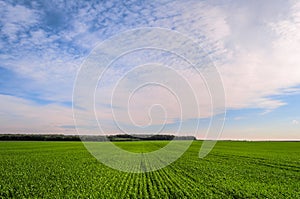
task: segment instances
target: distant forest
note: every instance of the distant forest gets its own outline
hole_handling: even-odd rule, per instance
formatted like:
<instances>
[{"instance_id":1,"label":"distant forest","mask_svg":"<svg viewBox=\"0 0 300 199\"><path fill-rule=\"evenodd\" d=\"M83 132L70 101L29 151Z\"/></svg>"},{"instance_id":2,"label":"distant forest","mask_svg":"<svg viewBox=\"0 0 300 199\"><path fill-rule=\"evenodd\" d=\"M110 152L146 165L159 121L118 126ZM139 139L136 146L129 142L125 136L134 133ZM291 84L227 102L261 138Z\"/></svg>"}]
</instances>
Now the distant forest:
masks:
<instances>
[{"instance_id":1,"label":"distant forest","mask_svg":"<svg viewBox=\"0 0 300 199\"><path fill-rule=\"evenodd\" d=\"M195 140L197 139L193 136L185 136L163 135L135 135L121 134L117 135L101 136L86 135L82 136L76 135L51 134L0 134L0 141L141 141L168 140Z\"/></svg>"}]
</instances>

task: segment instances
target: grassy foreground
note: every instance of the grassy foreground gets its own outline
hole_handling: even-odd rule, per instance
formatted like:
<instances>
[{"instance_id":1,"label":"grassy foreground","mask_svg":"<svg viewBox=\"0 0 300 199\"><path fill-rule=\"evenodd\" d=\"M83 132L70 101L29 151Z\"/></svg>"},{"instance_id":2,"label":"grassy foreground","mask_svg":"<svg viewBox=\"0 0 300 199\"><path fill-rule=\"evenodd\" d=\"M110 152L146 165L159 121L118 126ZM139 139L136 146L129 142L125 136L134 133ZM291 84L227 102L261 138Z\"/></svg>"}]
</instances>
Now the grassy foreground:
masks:
<instances>
[{"instance_id":1,"label":"grassy foreground","mask_svg":"<svg viewBox=\"0 0 300 199\"><path fill-rule=\"evenodd\" d=\"M201 141L194 141L188 151L179 159L167 167L158 171L138 174L120 172L112 169L100 163L86 150L81 142L0 142L0 198L300 198L300 142L218 142L213 151L203 159L198 159L198 153L201 145ZM155 150L167 143L162 141L157 142L121 142L115 143L120 147L134 152Z\"/></svg>"}]
</instances>

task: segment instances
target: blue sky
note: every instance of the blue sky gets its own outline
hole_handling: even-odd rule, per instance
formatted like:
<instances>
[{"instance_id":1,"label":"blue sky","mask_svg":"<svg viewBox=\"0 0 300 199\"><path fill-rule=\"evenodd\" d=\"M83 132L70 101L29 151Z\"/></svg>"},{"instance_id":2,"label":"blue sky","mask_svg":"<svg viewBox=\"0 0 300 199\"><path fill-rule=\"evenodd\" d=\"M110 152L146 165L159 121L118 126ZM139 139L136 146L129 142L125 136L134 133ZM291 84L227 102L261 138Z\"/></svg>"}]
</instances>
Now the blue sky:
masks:
<instances>
[{"instance_id":1,"label":"blue sky","mask_svg":"<svg viewBox=\"0 0 300 199\"><path fill-rule=\"evenodd\" d=\"M226 99L227 116L221 139L300 139L300 117L299 112L300 84L300 4L297 0L241 1L197 1L189 0L187 1L90 1L65 2L57 1L0 1L0 133L60 133L75 134L72 107L72 95L75 78L80 66L97 44L113 36L135 28L152 27L161 27L179 32L191 38L205 49L216 66L222 78ZM108 133L118 132L111 117L109 102L114 83L128 71L132 65L140 65L150 63L160 63L176 67L185 65L181 60L165 52L142 51L134 53L119 59L110 69L104 87L99 87L96 97L100 103L97 105L98 119L104 122ZM143 107L155 102L150 100L147 92L156 92L156 100L168 98L167 93L150 89L140 93L135 100L139 100L138 108L133 109L133 117L139 124L146 125L149 118L148 112L143 113ZM167 120L167 132L178 126L177 110L171 100L162 103L171 111ZM125 77L128 84L119 87L120 92L126 92L130 85L138 84L139 78L145 77L146 69ZM207 118L198 118L191 116L184 119L185 124L200 119L201 131L205 131L207 124ZM116 104L118 114L123 116L125 108L120 97ZM124 118L118 118L128 129L134 129L134 125ZM153 125L148 126L151 131L164 120L152 118ZM206 97L200 107L206 116ZM152 114L161 115L162 111L154 109ZM193 76L190 81L197 85L197 78ZM152 77L158 77L159 73L153 73ZM202 132L197 137L204 137ZM183 133L188 133L188 127Z\"/></svg>"}]
</instances>

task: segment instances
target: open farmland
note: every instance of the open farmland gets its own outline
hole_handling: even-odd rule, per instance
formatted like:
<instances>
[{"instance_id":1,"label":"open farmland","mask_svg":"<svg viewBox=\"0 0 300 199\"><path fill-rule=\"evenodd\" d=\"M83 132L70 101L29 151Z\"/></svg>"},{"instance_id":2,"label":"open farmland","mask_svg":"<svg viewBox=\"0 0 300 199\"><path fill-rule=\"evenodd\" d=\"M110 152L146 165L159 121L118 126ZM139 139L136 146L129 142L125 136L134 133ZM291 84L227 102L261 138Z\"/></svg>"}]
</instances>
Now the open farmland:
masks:
<instances>
[{"instance_id":1,"label":"open farmland","mask_svg":"<svg viewBox=\"0 0 300 199\"><path fill-rule=\"evenodd\" d=\"M138 174L134 173L126 173L111 169L97 161L85 148L81 142L0 142L0 198L111 198L300 198L300 142L238 142L220 141L209 155L203 159L198 159L198 154L202 141L194 141L188 151L179 159L167 167L158 171ZM144 152L156 150L167 143L163 141L120 142L116 143L121 148L136 152Z\"/></svg>"}]
</instances>

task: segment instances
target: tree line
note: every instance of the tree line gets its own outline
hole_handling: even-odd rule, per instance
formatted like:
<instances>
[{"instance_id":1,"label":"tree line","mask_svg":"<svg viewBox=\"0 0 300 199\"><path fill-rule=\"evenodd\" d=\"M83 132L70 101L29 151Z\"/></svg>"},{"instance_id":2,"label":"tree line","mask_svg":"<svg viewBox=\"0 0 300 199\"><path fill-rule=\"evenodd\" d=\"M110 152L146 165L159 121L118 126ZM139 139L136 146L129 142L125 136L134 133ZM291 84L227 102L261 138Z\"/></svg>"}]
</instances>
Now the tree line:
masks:
<instances>
[{"instance_id":1,"label":"tree line","mask_svg":"<svg viewBox=\"0 0 300 199\"><path fill-rule=\"evenodd\" d=\"M51 134L0 134L0 140L3 141L145 141L166 140L195 140L197 139L193 136L184 136L164 135L136 135L122 134L105 136L91 135L81 135L83 136L75 135Z\"/></svg>"}]
</instances>

